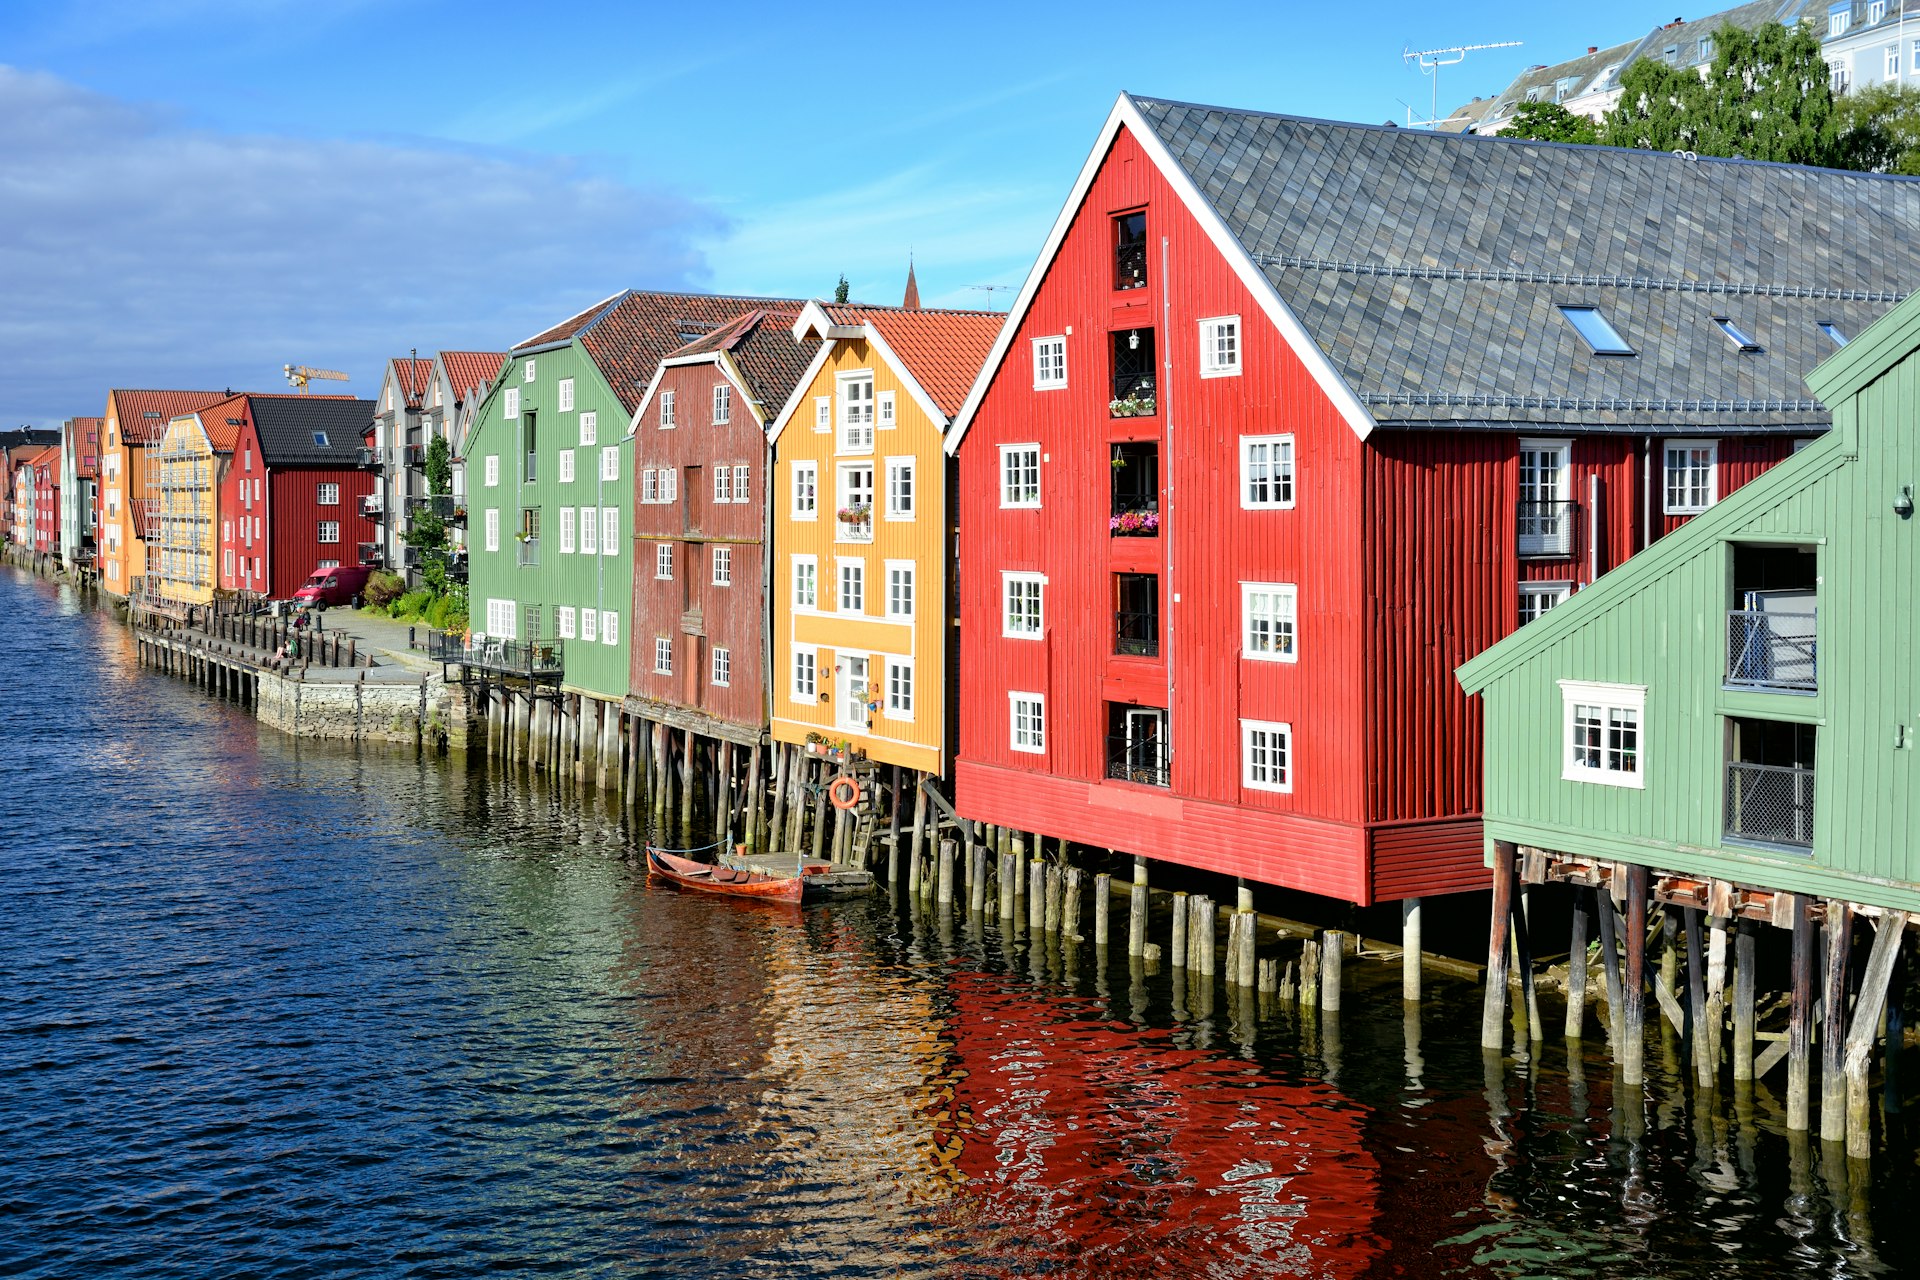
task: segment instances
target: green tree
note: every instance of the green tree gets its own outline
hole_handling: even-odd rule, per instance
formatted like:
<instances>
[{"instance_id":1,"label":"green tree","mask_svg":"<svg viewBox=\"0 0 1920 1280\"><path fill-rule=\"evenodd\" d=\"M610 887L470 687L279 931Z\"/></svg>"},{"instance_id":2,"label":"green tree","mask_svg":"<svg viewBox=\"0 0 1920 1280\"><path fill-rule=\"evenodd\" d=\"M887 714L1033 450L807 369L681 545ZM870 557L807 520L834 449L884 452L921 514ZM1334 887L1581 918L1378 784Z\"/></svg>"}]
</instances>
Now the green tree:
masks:
<instances>
[{"instance_id":1,"label":"green tree","mask_svg":"<svg viewBox=\"0 0 1920 1280\"><path fill-rule=\"evenodd\" d=\"M437 596L444 596L459 586L450 576L451 541L448 522L435 508L438 504L430 501L424 509L415 512L403 537L404 541L418 552L423 584ZM436 436L428 443L424 467L430 495L436 499L451 494L452 467L450 447L444 438Z\"/></svg>"},{"instance_id":2,"label":"green tree","mask_svg":"<svg viewBox=\"0 0 1920 1280\"><path fill-rule=\"evenodd\" d=\"M1565 143L1595 143L1599 140L1598 127L1592 119L1574 113L1557 103L1527 101L1519 105L1507 127L1501 130L1499 136Z\"/></svg>"},{"instance_id":3,"label":"green tree","mask_svg":"<svg viewBox=\"0 0 1920 1280\"><path fill-rule=\"evenodd\" d=\"M1621 77L1621 94L1613 110L1606 115L1598 129L1599 141L1605 145L1656 150L1696 150L1704 86L1695 72L1675 68L1661 60L1643 57L1631 63Z\"/></svg>"},{"instance_id":4,"label":"green tree","mask_svg":"<svg viewBox=\"0 0 1920 1280\"><path fill-rule=\"evenodd\" d=\"M1835 101L1837 165L1844 168L1869 172L1920 175L1920 89L1883 82L1845 95Z\"/></svg>"},{"instance_id":5,"label":"green tree","mask_svg":"<svg viewBox=\"0 0 1920 1280\"><path fill-rule=\"evenodd\" d=\"M849 284L843 272L839 277L834 292L833 302L838 303L847 303L849 296Z\"/></svg>"}]
</instances>

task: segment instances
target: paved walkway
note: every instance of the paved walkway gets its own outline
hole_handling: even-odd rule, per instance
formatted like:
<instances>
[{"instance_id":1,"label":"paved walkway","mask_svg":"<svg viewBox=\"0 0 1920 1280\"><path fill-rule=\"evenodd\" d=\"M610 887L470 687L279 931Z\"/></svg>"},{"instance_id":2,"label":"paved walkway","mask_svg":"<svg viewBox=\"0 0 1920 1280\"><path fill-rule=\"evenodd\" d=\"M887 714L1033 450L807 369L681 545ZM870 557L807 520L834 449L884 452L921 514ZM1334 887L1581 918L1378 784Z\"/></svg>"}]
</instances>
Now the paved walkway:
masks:
<instances>
[{"instance_id":1,"label":"paved walkway","mask_svg":"<svg viewBox=\"0 0 1920 1280\"><path fill-rule=\"evenodd\" d=\"M360 650L370 654L379 667L401 667L415 673L439 670L439 664L426 658L424 651L413 651L409 645L409 627L413 628L423 648L428 627L423 623L402 623L382 615L374 615L343 606L332 606L319 615L322 633L337 633L354 637Z\"/></svg>"}]
</instances>

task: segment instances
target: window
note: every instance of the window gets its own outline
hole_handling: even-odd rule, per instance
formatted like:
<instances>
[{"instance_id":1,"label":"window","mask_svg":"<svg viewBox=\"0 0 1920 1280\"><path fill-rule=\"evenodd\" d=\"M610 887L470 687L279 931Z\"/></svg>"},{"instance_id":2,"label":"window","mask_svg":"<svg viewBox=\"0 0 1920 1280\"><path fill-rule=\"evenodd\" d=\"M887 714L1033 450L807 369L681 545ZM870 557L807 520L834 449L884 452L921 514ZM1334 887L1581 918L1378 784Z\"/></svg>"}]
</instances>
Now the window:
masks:
<instances>
[{"instance_id":1,"label":"window","mask_svg":"<svg viewBox=\"0 0 1920 1280\"><path fill-rule=\"evenodd\" d=\"M606 556L618 556L620 549L618 530L618 509L614 507L602 507L600 514L600 537L601 553ZM590 554L592 548L582 548Z\"/></svg>"},{"instance_id":2,"label":"window","mask_svg":"<svg viewBox=\"0 0 1920 1280\"><path fill-rule=\"evenodd\" d=\"M575 511L569 507L561 507L559 514L559 554L573 554L575 550Z\"/></svg>"},{"instance_id":3,"label":"window","mask_svg":"<svg viewBox=\"0 0 1920 1280\"><path fill-rule=\"evenodd\" d=\"M522 369L524 382L531 383L535 381L537 360L529 358L524 362Z\"/></svg>"},{"instance_id":4,"label":"window","mask_svg":"<svg viewBox=\"0 0 1920 1280\"><path fill-rule=\"evenodd\" d=\"M579 526L580 548L582 554L592 554L598 543L597 509L593 507L581 507L579 511Z\"/></svg>"},{"instance_id":5,"label":"window","mask_svg":"<svg viewBox=\"0 0 1920 1280\"><path fill-rule=\"evenodd\" d=\"M1646 689L1642 686L1560 680L1563 702L1564 726L1563 779L1637 788L1644 787L1642 749L1640 740Z\"/></svg>"},{"instance_id":6,"label":"window","mask_svg":"<svg viewBox=\"0 0 1920 1280\"><path fill-rule=\"evenodd\" d=\"M1844 347L1849 340L1833 321L1818 321L1817 326L1822 333L1838 347ZM1916 44L1916 66L1920 68L1920 44Z\"/></svg>"},{"instance_id":7,"label":"window","mask_svg":"<svg viewBox=\"0 0 1920 1280\"><path fill-rule=\"evenodd\" d=\"M517 420L520 415L520 392L518 388L509 387L504 390L503 397L503 417L508 420Z\"/></svg>"},{"instance_id":8,"label":"window","mask_svg":"<svg viewBox=\"0 0 1920 1280\"><path fill-rule=\"evenodd\" d=\"M838 471L840 492L839 499L837 541L870 541L872 537L872 511L874 496L874 466L870 463L841 464Z\"/></svg>"},{"instance_id":9,"label":"window","mask_svg":"<svg viewBox=\"0 0 1920 1280\"><path fill-rule=\"evenodd\" d=\"M733 475L734 503L745 503L750 501L750 491L749 476L750 468L748 464L736 464L733 468Z\"/></svg>"},{"instance_id":10,"label":"window","mask_svg":"<svg viewBox=\"0 0 1920 1280\"><path fill-rule=\"evenodd\" d=\"M499 509L489 509L485 512L484 529L484 540L485 550L492 552L499 550L499 532L500 526Z\"/></svg>"},{"instance_id":11,"label":"window","mask_svg":"<svg viewBox=\"0 0 1920 1280\"><path fill-rule=\"evenodd\" d=\"M662 503L670 503L677 500L677 483L678 471L674 468L661 468L658 473L659 495L658 500Z\"/></svg>"},{"instance_id":12,"label":"window","mask_svg":"<svg viewBox=\"0 0 1920 1280\"><path fill-rule=\"evenodd\" d=\"M1920 40L1914 40L1910 50L1910 63L1912 70L1916 73L1920 73Z\"/></svg>"},{"instance_id":13,"label":"window","mask_svg":"<svg viewBox=\"0 0 1920 1280\"><path fill-rule=\"evenodd\" d=\"M641 483L640 502L644 504L656 504L659 500L658 473L656 469L646 468L641 471Z\"/></svg>"},{"instance_id":14,"label":"window","mask_svg":"<svg viewBox=\"0 0 1920 1280\"><path fill-rule=\"evenodd\" d=\"M656 544L656 557L655 578L661 580L670 580L673 576L673 544L669 543Z\"/></svg>"},{"instance_id":15,"label":"window","mask_svg":"<svg viewBox=\"0 0 1920 1280\"><path fill-rule=\"evenodd\" d=\"M731 399L731 386L723 383L714 386L712 390L712 424L723 425L730 423Z\"/></svg>"},{"instance_id":16,"label":"window","mask_svg":"<svg viewBox=\"0 0 1920 1280\"><path fill-rule=\"evenodd\" d=\"M340 525L338 521L319 521L317 528L317 541L323 544L335 544L339 542Z\"/></svg>"},{"instance_id":17,"label":"window","mask_svg":"<svg viewBox=\"0 0 1920 1280\"><path fill-rule=\"evenodd\" d=\"M574 378L568 377L559 380L557 384L557 407L559 411L570 411L574 409Z\"/></svg>"},{"instance_id":18,"label":"window","mask_svg":"<svg viewBox=\"0 0 1920 1280\"><path fill-rule=\"evenodd\" d=\"M838 607L840 611L850 613L864 613L864 561L856 559L840 559L838 563Z\"/></svg>"},{"instance_id":19,"label":"window","mask_svg":"<svg viewBox=\"0 0 1920 1280\"><path fill-rule=\"evenodd\" d=\"M793 556L793 606L797 609L812 609L817 607L817 562L814 556Z\"/></svg>"},{"instance_id":20,"label":"window","mask_svg":"<svg viewBox=\"0 0 1920 1280\"><path fill-rule=\"evenodd\" d=\"M571 639L576 638L576 609L572 606L559 606L556 610L556 622L558 638L563 639Z\"/></svg>"},{"instance_id":21,"label":"window","mask_svg":"<svg viewBox=\"0 0 1920 1280\"><path fill-rule=\"evenodd\" d=\"M1043 600L1044 576L1033 573L1003 572L1003 636L1021 638L1039 638L1043 633Z\"/></svg>"},{"instance_id":22,"label":"window","mask_svg":"<svg viewBox=\"0 0 1920 1280\"><path fill-rule=\"evenodd\" d=\"M1836 95L1844 94L1850 87L1851 80L1850 69L1844 60L1837 60L1829 63L1830 91Z\"/></svg>"},{"instance_id":23,"label":"window","mask_svg":"<svg viewBox=\"0 0 1920 1280\"><path fill-rule=\"evenodd\" d=\"M1715 500L1716 443L1711 441L1675 440L1666 443L1664 452L1665 514L1695 514L1705 511Z\"/></svg>"},{"instance_id":24,"label":"window","mask_svg":"<svg viewBox=\"0 0 1920 1280\"><path fill-rule=\"evenodd\" d=\"M499 459L497 455L487 455L484 460L484 485L488 487L497 487L499 480Z\"/></svg>"},{"instance_id":25,"label":"window","mask_svg":"<svg viewBox=\"0 0 1920 1280\"><path fill-rule=\"evenodd\" d=\"M1034 389L1038 390L1066 388L1067 384L1065 336L1050 336L1034 339L1032 344L1034 365Z\"/></svg>"},{"instance_id":26,"label":"window","mask_svg":"<svg viewBox=\"0 0 1920 1280\"><path fill-rule=\"evenodd\" d=\"M619 477L619 446L608 446L601 449L600 460L600 479L604 481L617 481Z\"/></svg>"},{"instance_id":27,"label":"window","mask_svg":"<svg viewBox=\"0 0 1920 1280\"><path fill-rule=\"evenodd\" d=\"M1266 509L1294 507L1294 437L1290 434L1241 437L1241 504L1244 509Z\"/></svg>"},{"instance_id":28,"label":"window","mask_svg":"<svg viewBox=\"0 0 1920 1280\"><path fill-rule=\"evenodd\" d=\"M874 397L873 375L869 370L838 376L841 433L837 451L845 453L869 452L873 447Z\"/></svg>"},{"instance_id":29,"label":"window","mask_svg":"<svg viewBox=\"0 0 1920 1280\"><path fill-rule=\"evenodd\" d=\"M1297 591L1292 584L1242 583L1243 617L1243 657L1266 661L1297 661L1295 639Z\"/></svg>"},{"instance_id":30,"label":"window","mask_svg":"<svg viewBox=\"0 0 1920 1280\"><path fill-rule=\"evenodd\" d=\"M1045 753L1045 729L1044 700L1041 694L1010 692L1010 744L1013 750L1028 753Z\"/></svg>"},{"instance_id":31,"label":"window","mask_svg":"<svg viewBox=\"0 0 1920 1280\"><path fill-rule=\"evenodd\" d=\"M1558 309L1589 347L1592 354L1631 356L1636 354L1620 334L1595 306L1562 306Z\"/></svg>"},{"instance_id":32,"label":"window","mask_svg":"<svg viewBox=\"0 0 1920 1280\"><path fill-rule=\"evenodd\" d=\"M1869 0L1866 19L1868 25L1876 24L1883 20L1886 12L1887 6L1886 0Z\"/></svg>"},{"instance_id":33,"label":"window","mask_svg":"<svg viewBox=\"0 0 1920 1280\"><path fill-rule=\"evenodd\" d=\"M818 434L832 431L832 398L828 396L820 396L815 398L815 429Z\"/></svg>"},{"instance_id":34,"label":"window","mask_svg":"<svg viewBox=\"0 0 1920 1280\"><path fill-rule=\"evenodd\" d=\"M1251 720L1242 720L1243 785L1249 789L1286 793L1291 791L1290 759L1291 735L1290 724Z\"/></svg>"},{"instance_id":35,"label":"window","mask_svg":"<svg viewBox=\"0 0 1920 1280\"><path fill-rule=\"evenodd\" d=\"M1524 582L1519 585L1518 598L1518 625L1524 626L1568 598L1571 584L1563 582Z\"/></svg>"},{"instance_id":36,"label":"window","mask_svg":"<svg viewBox=\"0 0 1920 1280\"><path fill-rule=\"evenodd\" d=\"M317 483L316 488L316 504L321 505L338 505L340 501L340 486L336 483Z\"/></svg>"},{"instance_id":37,"label":"window","mask_svg":"<svg viewBox=\"0 0 1920 1280\"><path fill-rule=\"evenodd\" d=\"M817 519L817 462L797 462L792 465L792 514L795 519L812 520Z\"/></svg>"},{"instance_id":38,"label":"window","mask_svg":"<svg viewBox=\"0 0 1920 1280\"><path fill-rule=\"evenodd\" d=\"M1120 215L1114 219L1115 265L1114 289L1124 290L1144 287L1147 283L1147 241L1146 218L1144 210Z\"/></svg>"},{"instance_id":39,"label":"window","mask_svg":"<svg viewBox=\"0 0 1920 1280\"><path fill-rule=\"evenodd\" d=\"M1521 439L1518 451L1518 504L1516 512L1516 552L1523 557L1563 557L1572 554L1573 505L1570 500L1570 441L1560 440Z\"/></svg>"},{"instance_id":40,"label":"window","mask_svg":"<svg viewBox=\"0 0 1920 1280\"><path fill-rule=\"evenodd\" d=\"M1112 376L1112 398L1109 404L1110 415L1117 417L1149 416L1157 412L1156 387L1157 372L1155 331L1151 327L1112 331L1109 335Z\"/></svg>"},{"instance_id":41,"label":"window","mask_svg":"<svg viewBox=\"0 0 1920 1280\"><path fill-rule=\"evenodd\" d=\"M885 664L886 692L884 710L885 717L893 719L911 719L913 711L913 688L914 668L911 659L888 657Z\"/></svg>"},{"instance_id":42,"label":"window","mask_svg":"<svg viewBox=\"0 0 1920 1280\"><path fill-rule=\"evenodd\" d=\"M794 649L792 691L796 698L811 700L817 698L817 651L814 647L796 645Z\"/></svg>"},{"instance_id":43,"label":"window","mask_svg":"<svg viewBox=\"0 0 1920 1280\"><path fill-rule=\"evenodd\" d=\"M339 567L339 561L330 559L321 559L316 561L315 569L330 569Z\"/></svg>"},{"instance_id":44,"label":"window","mask_svg":"<svg viewBox=\"0 0 1920 1280\"><path fill-rule=\"evenodd\" d=\"M558 480L562 483L572 483L575 478L575 460L574 449L563 449L558 452Z\"/></svg>"},{"instance_id":45,"label":"window","mask_svg":"<svg viewBox=\"0 0 1920 1280\"><path fill-rule=\"evenodd\" d=\"M1851 25L1851 13L1849 8L1836 6L1834 10L1829 12L1829 38L1837 37L1845 33Z\"/></svg>"},{"instance_id":46,"label":"window","mask_svg":"<svg viewBox=\"0 0 1920 1280\"><path fill-rule=\"evenodd\" d=\"M584 447L589 447L595 445L597 441L597 412L588 411L579 414L579 444ZM563 404L562 408L571 407Z\"/></svg>"},{"instance_id":47,"label":"window","mask_svg":"<svg viewBox=\"0 0 1920 1280\"><path fill-rule=\"evenodd\" d=\"M493 638L511 640L517 637L517 611L511 599L488 598L486 606L486 634Z\"/></svg>"},{"instance_id":48,"label":"window","mask_svg":"<svg viewBox=\"0 0 1920 1280\"><path fill-rule=\"evenodd\" d=\"M1040 507L1040 449L1038 444L1000 445L1002 488L1000 504L1002 508L1036 508Z\"/></svg>"},{"instance_id":49,"label":"window","mask_svg":"<svg viewBox=\"0 0 1920 1280\"><path fill-rule=\"evenodd\" d=\"M589 642L597 641L599 615L597 610L592 608L581 608L580 613L580 639Z\"/></svg>"},{"instance_id":50,"label":"window","mask_svg":"<svg viewBox=\"0 0 1920 1280\"><path fill-rule=\"evenodd\" d=\"M523 481L533 482L537 479L538 463L537 415L529 409L524 416L524 425L522 433L522 441L524 449L524 464Z\"/></svg>"},{"instance_id":51,"label":"window","mask_svg":"<svg viewBox=\"0 0 1920 1280\"><path fill-rule=\"evenodd\" d=\"M675 415L675 394L672 390L661 391L660 400L659 429L671 429L676 426Z\"/></svg>"},{"instance_id":52,"label":"window","mask_svg":"<svg viewBox=\"0 0 1920 1280\"><path fill-rule=\"evenodd\" d=\"M234 574L235 554L233 548L227 548L223 554L223 573L230 578Z\"/></svg>"},{"instance_id":53,"label":"window","mask_svg":"<svg viewBox=\"0 0 1920 1280\"><path fill-rule=\"evenodd\" d=\"M619 616L617 612L610 610L602 611L600 618L601 634L601 642L605 645L613 646L619 643Z\"/></svg>"},{"instance_id":54,"label":"window","mask_svg":"<svg viewBox=\"0 0 1920 1280\"><path fill-rule=\"evenodd\" d=\"M896 398L894 390L888 390L877 393L877 416L879 429L892 430L896 425Z\"/></svg>"},{"instance_id":55,"label":"window","mask_svg":"<svg viewBox=\"0 0 1920 1280\"><path fill-rule=\"evenodd\" d=\"M1899 79L1901 70L1901 62L1899 50L1897 45L1888 45L1884 53L1884 78L1890 80Z\"/></svg>"},{"instance_id":56,"label":"window","mask_svg":"<svg viewBox=\"0 0 1920 1280\"><path fill-rule=\"evenodd\" d=\"M886 565L887 578L886 615L891 620L911 620L914 614L914 589L915 567L911 561L888 561Z\"/></svg>"},{"instance_id":57,"label":"window","mask_svg":"<svg viewBox=\"0 0 1920 1280\"><path fill-rule=\"evenodd\" d=\"M1714 322L1739 351L1746 353L1760 352L1762 348L1737 325L1731 318L1721 315L1712 316Z\"/></svg>"},{"instance_id":58,"label":"window","mask_svg":"<svg viewBox=\"0 0 1920 1280\"><path fill-rule=\"evenodd\" d=\"M887 482L886 515L889 520L911 520L914 516L914 459L910 457L886 459Z\"/></svg>"},{"instance_id":59,"label":"window","mask_svg":"<svg viewBox=\"0 0 1920 1280\"><path fill-rule=\"evenodd\" d=\"M312 439L315 446L322 449L330 448L330 442L328 433L321 431L312 432Z\"/></svg>"},{"instance_id":60,"label":"window","mask_svg":"<svg viewBox=\"0 0 1920 1280\"><path fill-rule=\"evenodd\" d=\"M712 652L711 684L722 687L730 686L731 663L730 650L726 648L715 648Z\"/></svg>"},{"instance_id":61,"label":"window","mask_svg":"<svg viewBox=\"0 0 1920 1280\"><path fill-rule=\"evenodd\" d=\"M717 546L712 549L712 584L718 586L729 586L731 582L731 546Z\"/></svg>"},{"instance_id":62,"label":"window","mask_svg":"<svg viewBox=\"0 0 1920 1280\"><path fill-rule=\"evenodd\" d=\"M1239 316L1202 319L1199 323L1200 341L1200 370L1202 378L1238 375L1241 370L1241 355L1239 337Z\"/></svg>"}]
</instances>

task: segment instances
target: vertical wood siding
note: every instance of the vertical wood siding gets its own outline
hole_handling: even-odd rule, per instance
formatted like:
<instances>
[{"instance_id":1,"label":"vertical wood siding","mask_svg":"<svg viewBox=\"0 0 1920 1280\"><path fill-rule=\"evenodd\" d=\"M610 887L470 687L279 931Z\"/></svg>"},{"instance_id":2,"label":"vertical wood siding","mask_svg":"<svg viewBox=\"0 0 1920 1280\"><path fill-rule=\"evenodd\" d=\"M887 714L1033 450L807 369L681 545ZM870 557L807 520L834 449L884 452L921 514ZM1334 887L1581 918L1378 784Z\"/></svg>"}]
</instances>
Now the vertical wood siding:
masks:
<instances>
[{"instance_id":1,"label":"vertical wood siding","mask_svg":"<svg viewBox=\"0 0 1920 1280\"><path fill-rule=\"evenodd\" d=\"M342 565L357 563L357 543L376 540L379 526L359 513L359 498L372 492L373 475L357 469L278 469L267 472L265 523L267 549L264 554L268 580L266 592L272 598L288 598L313 571L319 559L338 559ZM340 503L322 506L317 500L317 484L332 483L340 485ZM338 520L340 542L326 545L318 541L318 523Z\"/></svg>"}]
</instances>

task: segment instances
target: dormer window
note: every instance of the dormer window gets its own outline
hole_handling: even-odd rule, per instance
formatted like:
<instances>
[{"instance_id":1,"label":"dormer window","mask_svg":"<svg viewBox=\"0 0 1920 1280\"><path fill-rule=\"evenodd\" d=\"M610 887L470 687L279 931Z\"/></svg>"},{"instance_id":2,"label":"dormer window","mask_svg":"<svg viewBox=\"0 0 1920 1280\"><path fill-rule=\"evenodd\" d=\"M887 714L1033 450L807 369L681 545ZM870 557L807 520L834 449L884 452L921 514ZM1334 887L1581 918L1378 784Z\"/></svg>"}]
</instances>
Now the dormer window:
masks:
<instances>
[{"instance_id":1,"label":"dormer window","mask_svg":"<svg viewBox=\"0 0 1920 1280\"><path fill-rule=\"evenodd\" d=\"M1828 23L1828 38L1836 38L1846 33L1851 26L1851 2L1834 4L1830 9Z\"/></svg>"},{"instance_id":2,"label":"dormer window","mask_svg":"<svg viewBox=\"0 0 1920 1280\"><path fill-rule=\"evenodd\" d=\"M1873 0L1868 4L1866 19L1869 26L1879 23L1884 19L1887 8L1886 0Z\"/></svg>"},{"instance_id":3,"label":"dormer window","mask_svg":"<svg viewBox=\"0 0 1920 1280\"><path fill-rule=\"evenodd\" d=\"M1562 306L1558 309L1585 341L1594 355L1632 356L1636 354L1623 337L1595 306Z\"/></svg>"},{"instance_id":4,"label":"dormer window","mask_svg":"<svg viewBox=\"0 0 1920 1280\"><path fill-rule=\"evenodd\" d=\"M1714 56L1715 48L1713 36L1702 36L1698 43L1698 49L1696 61L1703 64L1711 62Z\"/></svg>"}]
</instances>

